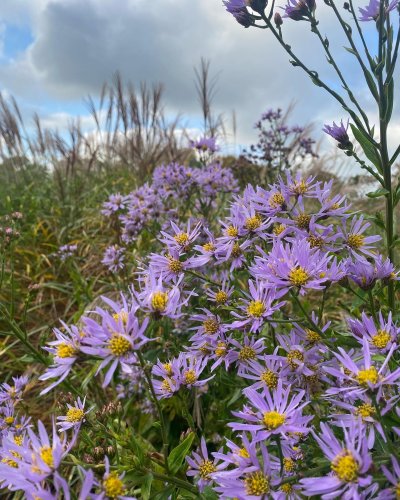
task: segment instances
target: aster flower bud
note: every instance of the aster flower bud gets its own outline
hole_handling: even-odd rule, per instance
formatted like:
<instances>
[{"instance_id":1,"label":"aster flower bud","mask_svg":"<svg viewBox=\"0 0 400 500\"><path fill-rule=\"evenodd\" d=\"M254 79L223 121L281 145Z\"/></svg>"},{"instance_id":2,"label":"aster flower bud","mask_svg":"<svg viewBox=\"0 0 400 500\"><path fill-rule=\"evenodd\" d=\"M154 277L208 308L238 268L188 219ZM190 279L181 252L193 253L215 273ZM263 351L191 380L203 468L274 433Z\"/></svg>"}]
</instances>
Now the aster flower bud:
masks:
<instances>
[{"instance_id":1,"label":"aster flower bud","mask_svg":"<svg viewBox=\"0 0 400 500\"><path fill-rule=\"evenodd\" d=\"M338 148L345 150L351 150L353 147L348 135L347 132L349 121L344 125L342 119L339 126L334 121L332 126L326 124L322 130L333 138L338 142Z\"/></svg>"},{"instance_id":2,"label":"aster flower bud","mask_svg":"<svg viewBox=\"0 0 400 500\"><path fill-rule=\"evenodd\" d=\"M261 14L263 13L267 5L267 0L248 0L248 3L252 10Z\"/></svg>"},{"instance_id":3,"label":"aster flower bud","mask_svg":"<svg viewBox=\"0 0 400 500\"><path fill-rule=\"evenodd\" d=\"M94 448L93 452L95 457L100 458L98 457L103 457L105 455L105 451L103 447L99 446L98 446Z\"/></svg>"},{"instance_id":4,"label":"aster flower bud","mask_svg":"<svg viewBox=\"0 0 400 500\"><path fill-rule=\"evenodd\" d=\"M279 28L283 24L283 20L281 16L278 12L275 12L274 17L274 21L275 25Z\"/></svg>"}]
</instances>

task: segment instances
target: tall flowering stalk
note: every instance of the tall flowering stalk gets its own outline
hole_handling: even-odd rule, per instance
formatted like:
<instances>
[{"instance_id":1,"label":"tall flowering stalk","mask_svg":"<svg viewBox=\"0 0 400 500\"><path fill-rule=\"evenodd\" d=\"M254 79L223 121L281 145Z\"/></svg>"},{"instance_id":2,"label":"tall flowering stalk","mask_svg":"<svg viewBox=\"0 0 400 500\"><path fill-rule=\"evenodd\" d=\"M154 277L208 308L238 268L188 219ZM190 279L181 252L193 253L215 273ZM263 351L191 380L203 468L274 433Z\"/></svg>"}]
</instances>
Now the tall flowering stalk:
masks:
<instances>
[{"instance_id":1,"label":"tall flowering stalk","mask_svg":"<svg viewBox=\"0 0 400 500\"><path fill-rule=\"evenodd\" d=\"M389 153L388 140L388 133L393 111L395 84L394 76L400 43L400 28L393 18L399 19L399 0L371 0L367 6L356 11L352 0L339 7L335 0L326 0L325 2L343 33L348 45L345 49L352 54L364 77L369 92L376 107L379 122L377 127L372 125L357 94L352 90L339 63L331 52L329 40L320 30L318 17L319 7L315 0L289 0L284 7L276 7L275 3L258 3L234 0L228 0L223 3L237 21L245 27L254 27L269 30L289 56L293 66L301 68L310 78L313 83L322 88L343 107L351 121L350 126L356 141L364 153L366 160L360 158L347 133L347 127L342 122L338 125L326 125L324 130L337 141L339 147L369 172L379 184L378 189L369 195L375 197L384 196L386 208L385 226L387 254L391 262L396 262L395 249L398 239L395 233L395 208L400 201L400 183L393 185L392 168L400 153L400 144L394 152ZM337 81L335 85L328 83L302 59L296 55L295 51L285 37L285 24L292 21L307 23L321 45L328 63L336 73ZM366 35L363 23L374 22L376 27L375 47ZM395 287L392 281L388 286L388 303L391 310L395 309ZM336 91L339 86L344 92Z\"/></svg>"}]
</instances>

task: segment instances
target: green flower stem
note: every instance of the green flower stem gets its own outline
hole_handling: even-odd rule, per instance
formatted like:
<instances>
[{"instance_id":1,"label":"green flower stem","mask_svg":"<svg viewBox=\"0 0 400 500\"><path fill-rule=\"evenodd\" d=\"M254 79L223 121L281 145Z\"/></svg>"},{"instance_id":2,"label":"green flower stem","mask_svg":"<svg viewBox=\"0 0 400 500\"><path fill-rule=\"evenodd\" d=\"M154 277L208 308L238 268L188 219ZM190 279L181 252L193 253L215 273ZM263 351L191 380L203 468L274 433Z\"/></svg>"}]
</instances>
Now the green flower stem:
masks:
<instances>
[{"instance_id":1,"label":"green flower stem","mask_svg":"<svg viewBox=\"0 0 400 500\"><path fill-rule=\"evenodd\" d=\"M270 19L264 14L262 16L263 21L266 23L266 27L270 29L273 34L283 48L290 56L293 60L292 64L299 67L304 70L307 74L316 85L319 86L325 90L342 105L343 108L350 114L354 121L360 129L365 131L363 124L355 112L351 109L340 95L328 86L325 82L321 80L316 72L309 69L293 52L290 45L286 44L281 36L274 27Z\"/></svg>"},{"instance_id":2,"label":"green flower stem","mask_svg":"<svg viewBox=\"0 0 400 500\"><path fill-rule=\"evenodd\" d=\"M163 413L161 407L160 403L155 393L154 387L150 376L147 367L146 362L141 352L137 351L138 358L146 379L150 393L157 410L159 416L161 428L163 447L164 465L167 472L169 472L168 459L168 436Z\"/></svg>"},{"instance_id":3,"label":"green flower stem","mask_svg":"<svg viewBox=\"0 0 400 500\"><path fill-rule=\"evenodd\" d=\"M378 73L378 85L380 98L379 103L380 144L380 151L384 181L384 187L388 192L385 198L386 202L386 235L387 253L391 262L395 264L393 243L394 239L394 212L392 186L391 165L388 152L387 135L387 129L388 125L387 118L387 101L386 92L387 84L383 80L383 66ZM379 49L378 64L383 62L385 57L383 42L385 29L384 2L380 2L380 12L378 30L379 28ZM395 313L395 295L394 282L391 280L388 285L388 301L390 309Z\"/></svg>"},{"instance_id":4,"label":"green flower stem","mask_svg":"<svg viewBox=\"0 0 400 500\"><path fill-rule=\"evenodd\" d=\"M311 24L311 31L316 34L322 45L326 54L328 62L332 65L336 72L342 84L350 99L356 107L359 112L363 118L364 122L369 134L371 133L368 118L355 97L353 93L350 89L341 71L331 53L329 49L329 45L325 41L322 36L318 28L318 21L313 17Z\"/></svg>"}]
</instances>

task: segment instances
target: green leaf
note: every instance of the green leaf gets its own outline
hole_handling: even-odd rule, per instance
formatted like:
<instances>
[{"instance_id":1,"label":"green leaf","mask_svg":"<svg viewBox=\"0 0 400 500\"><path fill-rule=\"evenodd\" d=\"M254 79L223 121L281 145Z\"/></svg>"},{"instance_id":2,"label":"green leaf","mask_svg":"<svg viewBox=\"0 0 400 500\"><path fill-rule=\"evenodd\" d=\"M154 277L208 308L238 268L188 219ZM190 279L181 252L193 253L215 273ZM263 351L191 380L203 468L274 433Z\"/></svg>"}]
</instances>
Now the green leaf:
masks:
<instances>
[{"instance_id":1,"label":"green leaf","mask_svg":"<svg viewBox=\"0 0 400 500\"><path fill-rule=\"evenodd\" d=\"M371 142L371 138L369 137L352 124L351 123L351 128L355 138L360 145L364 152L367 158L380 170L380 158L375 148Z\"/></svg>"},{"instance_id":2,"label":"green leaf","mask_svg":"<svg viewBox=\"0 0 400 500\"><path fill-rule=\"evenodd\" d=\"M370 198L377 198L383 196L385 196L390 193L387 189L383 188L380 188L375 191L367 193L366 196Z\"/></svg>"},{"instance_id":3,"label":"green leaf","mask_svg":"<svg viewBox=\"0 0 400 500\"><path fill-rule=\"evenodd\" d=\"M192 432L176 447L172 450L168 458L168 465L171 473L174 474L181 468L182 464L190 449L193 441L195 437L195 433Z\"/></svg>"},{"instance_id":4,"label":"green leaf","mask_svg":"<svg viewBox=\"0 0 400 500\"><path fill-rule=\"evenodd\" d=\"M385 116L385 121L388 123L390 120L392 113L393 109L394 97L394 81L392 77L388 84L384 87L386 97L387 105Z\"/></svg>"},{"instance_id":5,"label":"green leaf","mask_svg":"<svg viewBox=\"0 0 400 500\"><path fill-rule=\"evenodd\" d=\"M141 496L143 500L149 500L151 491L151 487L153 480L153 475L151 474L147 474L144 478L141 488Z\"/></svg>"},{"instance_id":6,"label":"green leaf","mask_svg":"<svg viewBox=\"0 0 400 500\"><path fill-rule=\"evenodd\" d=\"M216 492L209 486L208 486L203 490L202 494L202 498L206 500L217 500L218 497Z\"/></svg>"}]
</instances>

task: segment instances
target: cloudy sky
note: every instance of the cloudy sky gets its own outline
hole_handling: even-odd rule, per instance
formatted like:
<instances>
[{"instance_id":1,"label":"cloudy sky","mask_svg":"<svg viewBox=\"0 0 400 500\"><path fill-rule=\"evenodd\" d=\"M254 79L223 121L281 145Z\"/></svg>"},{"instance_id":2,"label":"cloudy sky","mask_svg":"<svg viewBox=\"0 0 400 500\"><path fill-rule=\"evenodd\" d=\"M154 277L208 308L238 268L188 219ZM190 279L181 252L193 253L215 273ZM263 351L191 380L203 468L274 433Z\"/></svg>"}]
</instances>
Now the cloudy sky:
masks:
<instances>
[{"instance_id":1,"label":"cloudy sky","mask_svg":"<svg viewBox=\"0 0 400 500\"><path fill-rule=\"evenodd\" d=\"M256 138L252 125L263 110L273 107L285 108L291 103L296 103L293 120L301 124L312 122L315 127L315 137L320 138L323 123L346 116L324 91L312 85L299 68L293 68L271 34L264 30L244 29L225 11L220 0L0 0L0 84L2 92L15 96L27 117L36 112L50 125L64 126L70 117L79 114L85 117L89 114L83 100L87 94L98 95L102 83L110 80L117 69L125 79L137 84L141 81L165 83L165 103L169 113L183 112L187 125L195 127L199 122L199 106L196 99L193 68L198 65L201 57L210 60L212 73L218 76L218 89L215 98L215 111L223 113L229 121L233 109L237 115L239 144L245 145ZM308 23L285 21L284 30L286 39L300 55L329 82L338 89L333 74L323 61L323 54L315 35L311 34ZM321 31L330 36L331 46L366 110L372 109L351 55L340 49L345 42L333 23L329 10L322 0L317 0Z\"/></svg>"}]
</instances>

